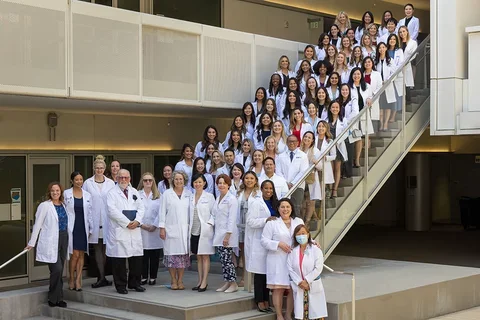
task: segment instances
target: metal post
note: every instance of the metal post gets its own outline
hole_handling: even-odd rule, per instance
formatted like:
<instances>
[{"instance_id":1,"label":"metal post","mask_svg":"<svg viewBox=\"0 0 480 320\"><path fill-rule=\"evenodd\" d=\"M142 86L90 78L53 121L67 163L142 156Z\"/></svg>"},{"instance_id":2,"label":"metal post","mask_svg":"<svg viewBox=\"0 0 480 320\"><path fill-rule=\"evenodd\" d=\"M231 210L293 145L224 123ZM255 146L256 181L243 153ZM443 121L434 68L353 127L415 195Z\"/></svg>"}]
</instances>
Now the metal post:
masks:
<instances>
[{"instance_id":1,"label":"metal post","mask_svg":"<svg viewBox=\"0 0 480 320\"><path fill-rule=\"evenodd\" d=\"M368 197L368 179L369 157L369 137L368 133L370 117L370 110L366 110L365 115L366 113L365 134L365 151L364 155L365 157L365 161L363 177L364 181L363 180L364 186L363 194L364 196L364 201L367 201ZM366 108L370 108L370 106L365 106Z\"/></svg>"},{"instance_id":2,"label":"metal post","mask_svg":"<svg viewBox=\"0 0 480 320\"><path fill-rule=\"evenodd\" d=\"M355 278L353 272L352 275L352 304L351 308L352 316L352 320L355 320L355 304L356 300L355 293Z\"/></svg>"},{"instance_id":3,"label":"metal post","mask_svg":"<svg viewBox=\"0 0 480 320\"><path fill-rule=\"evenodd\" d=\"M6 262L4 264L0 265L0 269L4 268L6 266L24 254L30 250L24 249L23 251L19 253L15 256Z\"/></svg>"},{"instance_id":4,"label":"metal post","mask_svg":"<svg viewBox=\"0 0 480 320\"><path fill-rule=\"evenodd\" d=\"M427 49L427 44L425 44L423 52L423 56L424 62L423 61L424 84L423 89L427 89L428 88L427 83L428 80L427 75L428 70L427 67L427 63L426 58L428 47ZM412 68L412 72L413 74L413 70Z\"/></svg>"},{"instance_id":5,"label":"metal post","mask_svg":"<svg viewBox=\"0 0 480 320\"><path fill-rule=\"evenodd\" d=\"M402 139L403 150L406 150L406 140L405 136L406 116L406 92L407 90L406 85L405 72L406 68L405 66L402 70L403 75L402 88L403 86L402 106L402 132L401 130L402 137L401 135Z\"/></svg>"},{"instance_id":6,"label":"metal post","mask_svg":"<svg viewBox=\"0 0 480 320\"><path fill-rule=\"evenodd\" d=\"M326 194L325 180L325 176L326 154L321 161L322 161L322 186L323 198L324 198L321 204L322 205L321 216L321 246L324 253L326 252L325 234L326 218L327 217L326 212L326 203L327 199Z\"/></svg>"}]
</instances>

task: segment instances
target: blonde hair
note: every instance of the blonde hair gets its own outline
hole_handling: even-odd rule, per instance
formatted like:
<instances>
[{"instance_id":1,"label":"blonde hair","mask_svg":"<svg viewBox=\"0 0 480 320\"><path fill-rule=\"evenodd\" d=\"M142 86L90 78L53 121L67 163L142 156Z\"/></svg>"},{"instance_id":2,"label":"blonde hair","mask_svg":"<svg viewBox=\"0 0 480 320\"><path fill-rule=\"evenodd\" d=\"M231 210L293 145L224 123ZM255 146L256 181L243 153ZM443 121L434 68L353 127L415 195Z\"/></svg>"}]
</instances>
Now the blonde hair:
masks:
<instances>
[{"instance_id":1,"label":"blonde hair","mask_svg":"<svg viewBox=\"0 0 480 320\"><path fill-rule=\"evenodd\" d=\"M306 153L309 161L311 163L315 162L314 152L315 142L315 134L313 133L314 132L308 131L301 137L300 150ZM308 133L312 134L313 138L311 146L307 148L305 144L305 140L302 138Z\"/></svg>"},{"instance_id":2,"label":"blonde hair","mask_svg":"<svg viewBox=\"0 0 480 320\"><path fill-rule=\"evenodd\" d=\"M280 139L286 144L287 137L286 135L284 126L282 121L281 120L277 120L273 122L272 127L272 131L271 135L274 137L275 137L275 133L273 131L273 125L278 122L279 124L280 122L281 131L280 135Z\"/></svg>"},{"instance_id":3,"label":"blonde hair","mask_svg":"<svg viewBox=\"0 0 480 320\"><path fill-rule=\"evenodd\" d=\"M330 56L328 54L328 49L331 47L333 47L335 52L335 55L333 57L333 64L335 63L337 55L338 55L338 50L336 46L332 44L329 44L326 49L325 52L326 52L326 56L325 60L330 62Z\"/></svg>"},{"instance_id":4,"label":"blonde hair","mask_svg":"<svg viewBox=\"0 0 480 320\"><path fill-rule=\"evenodd\" d=\"M344 61L342 67L342 71L340 72L338 72L339 68L340 67L337 62L337 58L336 57L335 63L334 66L334 70L340 74L346 70L348 70L347 59L347 57L345 53L343 52L339 52L337 55L338 58L339 55L343 55L344 57Z\"/></svg>"},{"instance_id":5,"label":"blonde hair","mask_svg":"<svg viewBox=\"0 0 480 320\"><path fill-rule=\"evenodd\" d=\"M105 157L102 155L97 155L93 163L94 169L95 167L95 166L99 164L103 165L104 169L106 169Z\"/></svg>"},{"instance_id":6,"label":"blonde hair","mask_svg":"<svg viewBox=\"0 0 480 320\"><path fill-rule=\"evenodd\" d=\"M367 36L370 40L370 44L369 46L372 50L374 46L373 45L371 37L368 33L362 35L361 40L360 42L361 46L366 48L365 44L364 43L365 38L367 38Z\"/></svg>"},{"instance_id":7,"label":"blonde hair","mask_svg":"<svg viewBox=\"0 0 480 320\"><path fill-rule=\"evenodd\" d=\"M369 31L372 27L375 27L376 28L376 32L375 36L378 37L379 28L378 27L375 23L370 23L367 27L366 29ZM368 31L369 35L371 34Z\"/></svg>"},{"instance_id":8,"label":"blonde hair","mask_svg":"<svg viewBox=\"0 0 480 320\"><path fill-rule=\"evenodd\" d=\"M267 144L268 140L272 140L272 138L275 144L274 151L275 155L276 154L280 153L278 152L278 148L277 143L275 139L272 135L271 135L267 137L264 142L264 151L263 149L264 155L264 159L266 156L267 148Z\"/></svg>"},{"instance_id":9,"label":"blonde hair","mask_svg":"<svg viewBox=\"0 0 480 320\"><path fill-rule=\"evenodd\" d=\"M243 140L241 144L242 148L241 151L242 149L242 156L244 152L243 150L243 146L245 143L249 143L250 145L250 149L249 156L251 157L253 154L254 148L254 144L252 140L247 138L243 139Z\"/></svg>"},{"instance_id":10,"label":"blonde hair","mask_svg":"<svg viewBox=\"0 0 480 320\"><path fill-rule=\"evenodd\" d=\"M218 169L224 165L224 161L223 154L218 150L214 150L212 153L211 162L210 173L216 172ZM217 166L213 160L213 157L214 153L218 153L220 157L220 162Z\"/></svg>"},{"instance_id":11,"label":"blonde hair","mask_svg":"<svg viewBox=\"0 0 480 320\"><path fill-rule=\"evenodd\" d=\"M258 152L262 155L262 161L261 161L262 163L265 158L265 156L263 150L257 149L253 151L251 163L249 170L250 171L254 169L256 165L254 161L254 155L257 151Z\"/></svg>"},{"instance_id":12,"label":"blonde hair","mask_svg":"<svg viewBox=\"0 0 480 320\"><path fill-rule=\"evenodd\" d=\"M400 29L405 29L407 32L406 42L410 41L411 37L410 38L410 33L408 29L409 28L405 26L401 26L398 30L398 34L399 34ZM400 35L398 35L398 37L400 42L404 42L403 41L400 37Z\"/></svg>"},{"instance_id":13,"label":"blonde hair","mask_svg":"<svg viewBox=\"0 0 480 320\"><path fill-rule=\"evenodd\" d=\"M290 121L289 129L292 130L294 127L295 129L296 124L293 113L297 110L299 110L302 114L301 122L302 124L307 123L305 120L304 115L304 111L300 108L295 108L292 112L291 114Z\"/></svg>"},{"instance_id":14,"label":"blonde hair","mask_svg":"<svg viewBox=\"0 0 480 320\"><path fill-rule=\"evenodd\" d=\"M149 172L144 172L146 173L143 173L138 186L137 189L139 191L144 189L143 180L145 176L149 175L151 176L153 180L152 189L152 199L155 200L160 198L160 193L157 186L155 179L153 174Z\"/></svg>"},{"instance_id":15,"label":"blonde hair","mask_svg":"<svg viewBox=\"0 0 480 320\"><path fill-rule=\"evenodd\" d=\"M284 58L286 58L288 62L288 70L290 70L290 61L288 57L289 56L283 55L279 58L278 63L278 69L276 70L281 70L281 60Z\"/></svg>"},{"instance_id":16,"label":"blonde hair","mask_svg":"<svg viewBox=\"0 0 480 320\"><path fill-rule=\"evenodd\" d=\"M346 29L350 29L351 27L351 22L349 18L347 13L344 11L340 11L337 15L335 19L334 25L335 23L338 26L342 25L341 24L339 20L339 18L342 14L345 15L346 19L345 26Z\"/></svg>"}]
</instances>

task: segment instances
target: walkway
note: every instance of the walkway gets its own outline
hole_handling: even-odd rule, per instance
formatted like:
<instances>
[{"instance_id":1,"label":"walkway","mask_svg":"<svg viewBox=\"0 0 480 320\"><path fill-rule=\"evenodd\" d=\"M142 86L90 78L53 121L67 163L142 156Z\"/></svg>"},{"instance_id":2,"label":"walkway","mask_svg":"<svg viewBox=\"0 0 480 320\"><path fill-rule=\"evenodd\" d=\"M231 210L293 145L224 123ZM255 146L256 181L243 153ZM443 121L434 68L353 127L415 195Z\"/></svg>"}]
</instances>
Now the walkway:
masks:
<instances>
[{"instance_id":1,"label":"walkway","mask_svg":"<svg viewBox=\"0 0 480 320\"><path fill-rule=\"evenodd\" d=\"M476 307L478 308L474 308L467 310L439 317L430 319L431 320L476 320L480 319L480 307Z\"/></svg>"}]
</instances>

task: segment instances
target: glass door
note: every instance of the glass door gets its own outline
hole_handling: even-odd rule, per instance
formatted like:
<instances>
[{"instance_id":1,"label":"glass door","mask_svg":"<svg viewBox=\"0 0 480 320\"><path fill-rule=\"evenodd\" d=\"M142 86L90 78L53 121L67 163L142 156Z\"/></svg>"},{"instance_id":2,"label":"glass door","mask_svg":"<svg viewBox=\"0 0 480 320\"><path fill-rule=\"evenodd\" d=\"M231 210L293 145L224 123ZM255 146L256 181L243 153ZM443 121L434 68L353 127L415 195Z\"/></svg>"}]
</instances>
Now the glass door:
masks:
<instances>
[{"instance_id":1,"label":"glass door","mask_svg":"<svg viewBox=\"0 0 480 320\"><path fill-rule=\"evenodd\" d=\"M151 156L148 155L140 156L116 155L115 160L119 161L122 169L125 169L129 171L131 176L131 185L135 188L137 188L141 178L141 175L145 172L151 170L150 165L151 161Z\"/></svg>"},{"instance_id":2,"label":"glass door","mask_svg":"<svg viewBox=\"0 0 480 320\"><path fill-rule=\"evenodd\" d=\"M29 208L28 206L29 233L28 238L30 238L35 220L35 215L38 205L42 202L46 200L46 195L48 184L55 181L59 181L62 185L67 188L69 187L68 171L69 156L63 157L30 157L28 162L29 174ZM35 261L36 248L29 253L29 277L30 281L48 279L49 275L49 271L46 264Z\"/></svg>"}]
</instances>

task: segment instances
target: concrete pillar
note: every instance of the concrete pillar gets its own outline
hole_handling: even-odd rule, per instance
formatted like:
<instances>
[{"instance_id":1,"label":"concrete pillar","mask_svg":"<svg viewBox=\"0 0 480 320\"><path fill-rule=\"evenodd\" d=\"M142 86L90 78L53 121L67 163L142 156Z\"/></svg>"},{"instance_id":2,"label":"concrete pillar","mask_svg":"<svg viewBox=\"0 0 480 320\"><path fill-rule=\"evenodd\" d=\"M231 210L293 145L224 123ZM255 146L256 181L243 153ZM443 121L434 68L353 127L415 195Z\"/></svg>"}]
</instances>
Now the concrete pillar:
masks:
<instances>
[{"instance_id":1,"label":"concrete pillar","mask_svg":"<svg viewBox=\"0 0 480 320\"><path fill-rule=\"evenodd\" d=\"M430 161L428 153L409 153L405 159L406 163L406 197L405 201L406 205L406 229L409 231L428 231L431 226L431 212L430 189Z\"/></svg>"}]
</instances>

